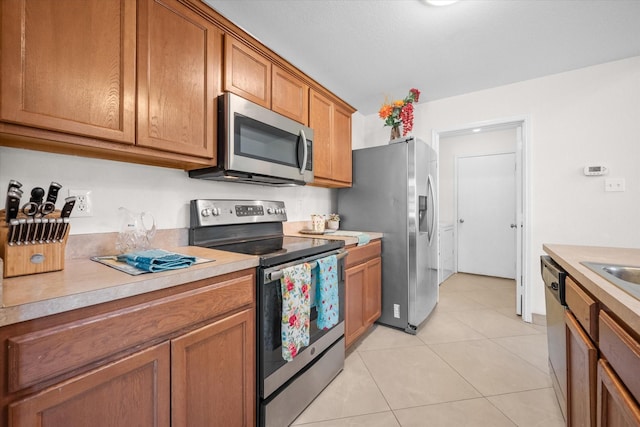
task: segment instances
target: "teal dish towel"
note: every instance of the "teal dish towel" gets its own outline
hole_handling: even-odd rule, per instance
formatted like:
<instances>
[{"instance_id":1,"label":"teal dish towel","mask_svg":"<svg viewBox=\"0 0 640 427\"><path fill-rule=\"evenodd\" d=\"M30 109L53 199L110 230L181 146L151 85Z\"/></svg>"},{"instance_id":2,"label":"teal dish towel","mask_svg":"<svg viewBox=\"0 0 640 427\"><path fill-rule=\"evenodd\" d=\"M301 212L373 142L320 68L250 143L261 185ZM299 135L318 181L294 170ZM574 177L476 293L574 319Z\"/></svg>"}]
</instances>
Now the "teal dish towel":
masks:
<instances>
[{"instance_id":1,"label":"teal dish towel","mask_svg":"<svg viewBox=\"0 0 640 427\"><path fill-rule=\"evenodd\" d=\"M188 267L192 265L196 262L196 257L174 253L159 249L150 249L150 250L128 253L118 256L118 261L124 262L139 269L150 272L156 272L179 269Z\"/></svg>"},{"instance_id":2,"label":"teal dish towel","mask_svg":"<svg viewBox=\"0 0 640 427\"><path fill-rule=\"evenodd\" d=\"M317 320L317 325L318 329L326 330L337 324L339 319L339 299L337 257L334 255L317 260L318 266L316 267L318 271L316 287L316 306L318 315Z\"/></svg>"}]
</instances>

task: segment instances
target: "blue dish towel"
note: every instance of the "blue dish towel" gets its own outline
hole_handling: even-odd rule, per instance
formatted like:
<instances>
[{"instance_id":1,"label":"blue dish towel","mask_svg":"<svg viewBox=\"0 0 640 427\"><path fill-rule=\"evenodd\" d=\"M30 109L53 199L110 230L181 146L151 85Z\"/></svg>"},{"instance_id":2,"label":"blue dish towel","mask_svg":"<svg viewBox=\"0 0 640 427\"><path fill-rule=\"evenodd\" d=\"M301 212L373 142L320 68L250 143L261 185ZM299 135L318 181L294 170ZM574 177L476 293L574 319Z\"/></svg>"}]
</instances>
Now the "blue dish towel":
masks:
<instances>
[{"instance_id":1,"label":"blue dish towel","mask_svg":"<svg viewBox=\"0 0 640 427\"><path fill-rule=\"evenodd\" d=\"M179 269L188 267L192 265L196 262L196 257L174 253L159 249L148 250L123 254L118 256L118 261L124 262L137 268L145 271L156 272Z\"/></svg>"},{"instance_id":2,"label":"blue dish towel","mask_svg":"<svg viewBox=\"0 0 640 427\"><path fill-rule=\"evenodd\" d=\"M317 267L318 271L316 287L316 306L318 315L317 320L317 325L318 329L328 329L337 324L339 319L339 307L337 259L335 255L331 255L317 261L318 265Z\"/></svg>"}]
</instances>

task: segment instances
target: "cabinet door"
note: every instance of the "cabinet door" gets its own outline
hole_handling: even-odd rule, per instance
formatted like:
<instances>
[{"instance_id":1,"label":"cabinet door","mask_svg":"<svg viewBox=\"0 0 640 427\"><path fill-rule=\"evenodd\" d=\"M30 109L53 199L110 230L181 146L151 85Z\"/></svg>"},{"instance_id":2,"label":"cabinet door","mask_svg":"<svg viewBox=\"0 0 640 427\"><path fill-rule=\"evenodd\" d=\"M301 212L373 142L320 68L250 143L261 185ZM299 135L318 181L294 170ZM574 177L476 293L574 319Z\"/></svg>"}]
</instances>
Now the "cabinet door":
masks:
<instances>
[{"instance_id":1,"label":"cabinet door","mask_svg":"<svg viewBox=\"0 0 640 427\"><path fill-rule=\"evenodd\" d=\"M176 0L139 0L138 65L138 145L161 150L214 159L216 140L215 98L220 92L220 75L222 56L222 33L206 20Z\"/></svg>"},{"instance_id":2,"label":"cabinet door","mask_svg":"<svg viewBox=\"0 0 640 427\"><path fill-rule=\"evenodd\" d=\"M364 332L366 325L364 318L364 306L363 301L365 297L365 292L367 276L366 262L345 270L345 286L346 290L345 297L345 344L347 347L354 341Z\"/></svg>"},{"instance_id":3,"label":"cabinet door","mask_svg":"<svg viewBox=\"0 0 640 427\"><path fill-rule=\"evenodd\" d=\"M351 185L352 181L352 152L351 129L351 112L341 108L336 105L334 111L334 123L332 147L332 179L341 183L340 187L347 187Z\"/></svg>"},{"instance_id":4,"label":"cabinet door","mask_svg":"<svg viewBox=\"0 0 640 427\"><path fill-rule=\"evenodd\" d=\"M377 258L366 262L366 284L364 304L364 318L367 325L371 324L379 318L381 314L381 282L382 278L381 271L381 258Z\"/></svg>"},{"instance_id":5,"label":"cabinet door","mask_svg":"<svg viewBox=\"0 0 640 427\"><path fill-rule=\"evenodd\" d=\"M565 311L566 337L567 369L567 426L583 427L596 426L596 372L597 350L574 316L570 311Z\"/></svg>"},{"instance_id":6,"label":"cabinet door","mask_svg":"<svg viewBox=\"0 0 640 427\"><path fill-rule=\"evenodd\" d=\"M310 94L309 125L314 131L313 163L314 171L314 178L325 179L331 179L332 175L332 135L334 111L332 102L321 94L311 89Z\"/></svg>"},{"instance_id":7,"label":"cabinet door","mask_svg":"<svg viewBox=\"0 0 640 427\"><path fill-rule=\"evenodd\" d=\"M24 0L1 0L2 24L1 53L0 120L23 124L30 126L132 144L135 137L135 116L136 4L132 1L110 0L45 0L36 2Z\"/></svg>"},{"instance_id":8,"label":"cabinet door","mask_svg":"<svg viewBox=\"0 0 640 427\"><path fill-rule=\"evenodd\" d=\"M598 362L597 377L597 396L598 401L597 408L597 423L598 427L631 427L640 425L640 408L607 362L602 359Z\"/></svg>"},{"instance_id":9,"label":"cabinet door","mask_svg":"<svg viewBox=\"0 0 640 427\"><path fill-rule=\"evenodd\" d=\"M189 333L172 341L172 427L207 426L253 426L255 422L255 328L255 310L251 308Z\"/></svg>"},{"instance_id":10,"label":"cabinet door","mask_svg":"<svg viewBox=\"0 0 640 427\"><path fill-rule=\"evenodd\" d=\"M33 396L9 405L9 427L58 427L62 426L75 427L166 426L170 426L170 351L168 343L163 343L47 389Z\"/></svg>"},{"instance_id":11,"label":"cabinet door","mask_svg":"<svg viewBox=\"0 0 640 427\"><path fill-rule=\"evenodd\" d=\"M291 119L306 125L308 124L309 86L292 74L274 65L272 67L272 94L271 109Z\"/></svg>"},{"instance_id":12,"label":"cabinet door","mask_svg":"<svg viewBox=\"0 0 640 427\"><path fill-rule=\"evenodd\" d=\"M271 108L271 62L243 43L227 34L225 37L225 56L224 89L240 96L266 108Z\"/></svg>"}]
</instances>

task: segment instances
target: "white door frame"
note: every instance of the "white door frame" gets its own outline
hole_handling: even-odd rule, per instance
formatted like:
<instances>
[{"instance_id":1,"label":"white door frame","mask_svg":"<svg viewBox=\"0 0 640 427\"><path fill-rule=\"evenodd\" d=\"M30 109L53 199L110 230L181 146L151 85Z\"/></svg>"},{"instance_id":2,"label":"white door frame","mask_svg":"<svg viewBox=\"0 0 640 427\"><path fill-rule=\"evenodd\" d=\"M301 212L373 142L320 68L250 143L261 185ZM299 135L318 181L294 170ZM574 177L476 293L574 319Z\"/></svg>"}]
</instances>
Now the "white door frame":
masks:
<instances>
[{"instance_id":1,"label":"white door frame","mask_svg":"<svg viewBox=\"0 0 640 427\"><path fill-rule=\"evenodd\" d=\"M530 188L531 159L530 134L530 124L531 120L528 115L519 116L469 123L454 127L440 130L434 129L432 133L432 141L439 163L440 149L440 137L458 135L479 128L487 128L494 129L510 127L521 127L522 131L516 144L516 163L520 166L516 181L521 185L517 186L517 199L521 206L521 212L516 212L516 221L520 228L519 251L521 255L516 257L516 271L518 288L516 292L520 297L521 304L517 304L521 310L517 310L525 322L532 322L531 301L531 292L529 280L529 273L531 268L529 255L531 199ZM438 168L438 188L440 181L440 168Z\"/></svg>"}]
</instances>

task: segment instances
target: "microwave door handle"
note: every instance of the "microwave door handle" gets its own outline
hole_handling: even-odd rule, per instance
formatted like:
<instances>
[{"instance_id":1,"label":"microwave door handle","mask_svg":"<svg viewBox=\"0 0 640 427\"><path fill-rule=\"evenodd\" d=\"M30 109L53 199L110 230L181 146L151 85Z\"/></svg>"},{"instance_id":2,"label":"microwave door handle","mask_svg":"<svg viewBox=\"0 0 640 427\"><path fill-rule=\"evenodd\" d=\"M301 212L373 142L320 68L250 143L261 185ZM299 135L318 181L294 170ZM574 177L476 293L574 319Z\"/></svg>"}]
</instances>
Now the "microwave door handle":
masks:
<instances>
[{"instance_id":1,"label":"microwave door handle","mask_svg":"<svg viewBox=\"0 0 640 427\"><path fill-rule=\"evenodd\" d=\"M303 129L300 129L300 131L299 135L302 139L303 149L303 159L299 171L300 175L303 175L306 167L308 152L306 140L306 136Z\"/></svg>"}]
</instances>

